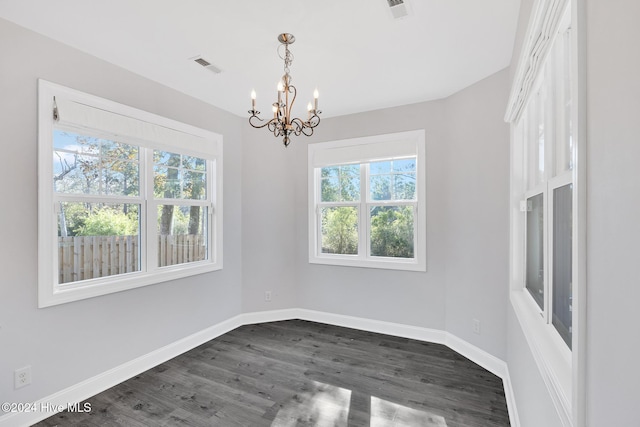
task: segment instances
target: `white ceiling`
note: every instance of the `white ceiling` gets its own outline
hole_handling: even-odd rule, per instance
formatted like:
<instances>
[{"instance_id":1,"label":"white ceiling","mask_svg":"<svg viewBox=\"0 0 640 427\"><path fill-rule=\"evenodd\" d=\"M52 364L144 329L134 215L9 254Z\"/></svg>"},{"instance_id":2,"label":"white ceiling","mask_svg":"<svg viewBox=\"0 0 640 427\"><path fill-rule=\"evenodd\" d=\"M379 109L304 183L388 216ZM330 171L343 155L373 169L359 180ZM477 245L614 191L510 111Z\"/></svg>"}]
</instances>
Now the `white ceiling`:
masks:
<instances>
[{"instance_id":1,"label":"white ceiling","mask_svg":"<svg viewBox=\"0 0 640 427\"><path fill-rule=\"evenodd\" d=\"M283 32L295 34L296 42L290 47L295 59L291 68L293 83L298 89L297 115L304 115L314 89L318 87L323 118L442 98L458 91L508 66L511 60L520 0L406 0L412 12L408 17L396 21L391 17L386 0L315 0L120 0L98 1L76 0L0 0L0 16L11 21L238 115L247 116L252 88L258 93L258 109L268 113L276 94L276 85L283 72L283 64L276 51L278 46L277 35ZM222 70L221 74L214 74L188 59L200 55Z\"/></svg>"}]
</instances>

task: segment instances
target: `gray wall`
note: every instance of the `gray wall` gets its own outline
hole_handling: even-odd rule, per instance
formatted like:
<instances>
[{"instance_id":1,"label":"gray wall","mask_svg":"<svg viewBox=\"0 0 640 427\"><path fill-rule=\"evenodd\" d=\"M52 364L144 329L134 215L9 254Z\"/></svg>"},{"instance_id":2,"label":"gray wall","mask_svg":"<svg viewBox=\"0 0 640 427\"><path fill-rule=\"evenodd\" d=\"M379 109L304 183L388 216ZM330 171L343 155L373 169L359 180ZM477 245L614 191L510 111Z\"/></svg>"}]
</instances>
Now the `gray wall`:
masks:
<instances>
[{"instance_id":1,"label":"gray wall","mask_svg":"<svg viewBox=\"0 0 640 427\"><path fill-rule=\"evenodd\" d=\"M243 270L243 312L250 312L291 308L297 307L297 285L294 278L295 272L295 224L293 171L296 161L290 148L285 149L280 139L277 139L265 129L253 129L243 120L243 142L242 219L243 233L242 248ZM265 301L265 291L272 291L272 302Z\"/></svg>"},{"instance_id":2,"label":"gray wall","mask_svg":"<svg viewBox=\"0 0 640 427\"><path fill-rule=\"evenodd\" d=\"M328 119L322 123L311 143L323 141L420 129L426 130L427 185L427 273L308 264L307 185L307 141L294 141L290 148L294 153L295 176L296 250L296 279L299 289L299 306L308 309L448 331L500 358L506 357L504 305L507 299L508 210L508 126L501 120L508 94L507 87L508 73L504 70L444 100L399 107ZM476 317L482 324L482 335L472 334L472 321Z\"/></svg>"},{"instance_id":3,"label":"gray wall","mask_svg":"<svg viewBox=\"0 0 640 427\"><path fill-rule=\"evenodd\" d=\"M447 233L441 225L446 219L443 207L446 199L445 188L441 183L447 171L443 159L447 156L444 102L436 101L405 106L334 118L325 120L310 143L420 129L425 129L427 168L427 228L427 272L416 272L308 264L308 240L307 141L301 141L293 147L296 168L295 191L296 232L297 242L296 251L297 281L299 285L299 304L303 308L345 315L444 330L446 290L445 286L446 258L443 250Z\"/></svg>"},{"instance_id":4,"label":"gray wall","mask_svg":"<svg viewBox=\"0 0 640 427\"><path fill-rule=\"evenodd\" d=\"M242 151L241 122L239 118L124 70L0 19L0 133L3 163L2 172L0 223L3 227L3 243L0 248L0 402L32 402L238 314L241 310L241 205ZM37 309L37 78L44 79L220 133L224 136L224 212L225 218L224 267L221 271L43 309ZM33 384L17 391L13 391L13 369L32 365Z\"/></svg>"},{"instance_id":5,"label":"gray wall","mask_svg":"<svg viewBox=\"0 0 640 427\"><path fill-rule=\"evenodd\" d=\"M638 328L637 307L640 300L640 244L640 79L640 50L638 46L640 30L636 20L640 15L640 3L636 0L610 0L606 2L590 0L586 2L587 26L587 157L587 231L588 235L587 280L587 420L589 426L622 426L639 425L638 411L640 375L640 335Z\"/></svg>"}]
</instances>

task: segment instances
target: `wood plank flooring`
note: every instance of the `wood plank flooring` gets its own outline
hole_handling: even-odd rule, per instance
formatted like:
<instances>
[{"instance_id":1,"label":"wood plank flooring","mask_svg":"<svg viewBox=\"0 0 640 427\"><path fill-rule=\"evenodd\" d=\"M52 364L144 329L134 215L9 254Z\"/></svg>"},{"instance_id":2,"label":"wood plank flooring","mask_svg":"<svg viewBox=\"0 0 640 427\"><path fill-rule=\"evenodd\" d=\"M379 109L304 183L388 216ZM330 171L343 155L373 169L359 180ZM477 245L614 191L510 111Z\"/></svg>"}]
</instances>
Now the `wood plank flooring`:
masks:
<instances>
[{"instance_id":1,"label":"wood plank flooring","mask_svg":"<svg viewBox=\"0 0 640 427\"><path fill-rule=\"evenodd\" d=\"M86 400L92 405L89 413L59 413L35 425L44 427L61 426L243 426L372 426L485 427L509 426L509 421L502 380L445 346L300 320L292 320L243 326Z\"/></svg>"}]
</instances>

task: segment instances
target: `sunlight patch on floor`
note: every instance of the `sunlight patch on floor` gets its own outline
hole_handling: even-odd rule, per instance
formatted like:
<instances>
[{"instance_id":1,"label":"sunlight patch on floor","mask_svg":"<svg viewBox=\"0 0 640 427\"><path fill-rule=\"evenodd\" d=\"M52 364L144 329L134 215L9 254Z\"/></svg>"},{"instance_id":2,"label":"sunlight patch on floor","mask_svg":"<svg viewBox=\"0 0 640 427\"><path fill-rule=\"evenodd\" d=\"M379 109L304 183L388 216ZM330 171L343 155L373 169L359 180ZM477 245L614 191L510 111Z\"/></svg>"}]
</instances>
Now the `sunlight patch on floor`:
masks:
<instances>
[{"instance_id":1,"label":"sunlight patch on floor","mask_svg":"<svg viewBox=\"0 0 640 427\"><path fill-rule=\"evenodd\" d=\"M284 427L301 425L311 425L321 427L347 427L351 394L351 390L329 385L314 381L314 390L299 394L295 396L281 408L271 426L274 427Z\"/></svg>"},{"instance_id":2,"label":"sunlight patch on floor","mask_svg":"<svg viewBox=\"0 0 640 427\"><path fill-rule=\"evenodd\" d=\"M413 427L417 426L434 427L447 427L446 421L443 417L426 412L414 409L401 405L371 396L371 400L370 427Z\"/></svg>"}]
</instances>

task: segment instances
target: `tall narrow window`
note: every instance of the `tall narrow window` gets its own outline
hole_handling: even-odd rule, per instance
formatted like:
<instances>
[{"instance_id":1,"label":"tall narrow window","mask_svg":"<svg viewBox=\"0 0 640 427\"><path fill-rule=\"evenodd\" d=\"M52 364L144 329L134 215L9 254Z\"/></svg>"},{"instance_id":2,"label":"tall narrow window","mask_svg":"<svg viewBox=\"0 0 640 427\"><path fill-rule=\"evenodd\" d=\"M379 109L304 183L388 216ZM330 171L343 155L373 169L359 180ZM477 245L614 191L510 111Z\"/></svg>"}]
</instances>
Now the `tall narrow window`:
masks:
<instances>
[{"instance_id":1,"label":"tall narrow window","mask_svg":"<svg viewBox=\"0 0 640 427\"><path fill-rule=\"evenodd\" d=\"M572 248L573 234L572 225L573 217L572 213L573 191L573 184L568 184L553 190L553 238L552 259L553 269L552 278L553 288L552 311L552 324L570 349L571 348L572 316Z\"/></svg>"},{"instance_id":2,"label":"tall narrow window","mask_svg":"<svg viewBox=\"0 0 640 427\"><path fill-rule=\"evenodd\" d=\"M543 193L532 197L527 200L526 228L526 279L525 286L539 307L544 310L545 267L544 264L544 204Z\"/></svg>"},{"instance_id":3,"label":"tall narrow window","mask_svg":"<svg viewBox=\"0 0 640 427\"><path fill-rule=\"evenodd\" d=\"M544 68L536 90L532 94L529 102L524 109L518 128L521 132L524 149L523 172L526 207L525 226L524 286L542 314L544 320L571 349L571 291L572 237L572 211L573 195L572 191L573 147L570 113L571 103L570 92L567 88L570 70L565 57L569 52L570 29L564 29L558 36Z\"/></svg>"}]
</instances>

